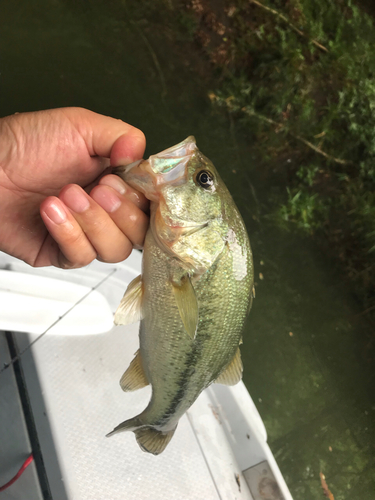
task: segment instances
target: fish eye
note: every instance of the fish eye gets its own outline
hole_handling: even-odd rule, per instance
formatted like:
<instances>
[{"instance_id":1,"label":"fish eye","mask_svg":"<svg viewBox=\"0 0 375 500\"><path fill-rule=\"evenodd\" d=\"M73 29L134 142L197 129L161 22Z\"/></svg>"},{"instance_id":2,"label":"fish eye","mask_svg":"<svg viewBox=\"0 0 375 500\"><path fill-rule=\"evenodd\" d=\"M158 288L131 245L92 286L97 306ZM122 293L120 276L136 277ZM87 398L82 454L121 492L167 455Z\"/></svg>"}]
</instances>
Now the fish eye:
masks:
<instances>
[{"instance_id":1,"label":"fish eye","mask_svg":"<svg viewBox=\"0 0 375 500\"><path fill-rule=\"evenodd\" d=\"M205 189L210 189L213 185L214 182L212 174L207 171L203 170L198 173L198 174L196 178L197 183L202 187Z\"/></svg>"}]
</instances>

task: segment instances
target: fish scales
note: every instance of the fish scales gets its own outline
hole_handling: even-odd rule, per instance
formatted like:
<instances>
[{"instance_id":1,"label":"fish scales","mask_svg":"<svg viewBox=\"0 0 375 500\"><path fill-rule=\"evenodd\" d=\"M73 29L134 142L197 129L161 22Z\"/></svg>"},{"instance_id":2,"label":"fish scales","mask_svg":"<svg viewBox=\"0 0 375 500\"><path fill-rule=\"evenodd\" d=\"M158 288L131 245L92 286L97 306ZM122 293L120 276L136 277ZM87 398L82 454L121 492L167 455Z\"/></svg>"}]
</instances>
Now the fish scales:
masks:
<instances>
[{"instance_id":1,"label":"fish scales","mask_svg":"<svg viewBox=\"0 0 375 500\"><path fill-rule=\"evenodd\" d=\"M144 382L152 385L152 396L147 408L139 415L122 423L111 433L132 429L142 450L157 454L162 452L174 433L179 420L205 388L213 382L232 384L241 379L242 369L238 347L241 342L244 322L250 308L253 283L253 268L251 251L244 223L229 193L212 164L197 150L193 137L130 169L121 176L133 186L141 190L151 201L151 223L145 239L141 279L136 284L140 322L140 348L137 369L144 372ZM131 364L121 381L124 391L140 387L133 380L140 375ZM115 317L118 323L127 323L126 312L130 310L131 293L127 291Z\"/></svg>"},{"instance_id":2,"label":"fish scales","mask_svg":"<svg viewBox=\"0 0 375 500\"><path fill-rule=\"evenodd\" d=\"M229 250L225 250L211 270L194 283L200 315L196 337L193 343L187 336L177 306L171 306L166 317L161 317L160 309L166 303L173 303L173 294L172 287L167 281L169 263L163 254L159 256L158 247L154 246L156 252L145 258L145 274L151 278L145 281L145 300L149 309L146 319L142 320L140 335L142 359L151 384L155 389L149 406L144 414L148 420L156 422L160 419L165 422L165 416L173 412L172 426L191 405L202 390L215 380L234 354L238 347L242 332L242 326L238 319L245 317L247 309L247 301L243 300L242 290L234 280L228 279L228 272L232 265L232 256ZM146 248L154 243L147 240ZM147 239L153 240L151 233ZM235 317L237 326L233 326ZM176 393L180 399L176 401Z\"/></svg>"}]
</instances>

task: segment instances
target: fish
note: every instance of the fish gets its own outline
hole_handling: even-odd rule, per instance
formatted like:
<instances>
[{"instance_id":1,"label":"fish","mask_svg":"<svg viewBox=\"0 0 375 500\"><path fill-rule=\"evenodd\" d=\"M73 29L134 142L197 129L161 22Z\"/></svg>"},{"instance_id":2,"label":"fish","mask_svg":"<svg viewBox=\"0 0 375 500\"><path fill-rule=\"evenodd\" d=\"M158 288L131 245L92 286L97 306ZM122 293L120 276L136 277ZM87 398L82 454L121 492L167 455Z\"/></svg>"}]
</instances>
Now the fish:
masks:
<instances>
[{"instance_id":1,"label":"fish","mask_svg":"<svg viewBox=\"0 0 375 500\"><path fill-rule=\"evenodd\" d=\"M113 171L131 186L143 193L150 201L150 224L144 242L141 274L130 283L115 314L114 321L117 326L140 321L139 340L141 346L119 382L123 391L133 391L151 384L152 390L150 402L144 411L118 425L108 436L124 431L133 431L141 450L159 455L169 443L183 414L188 410L203 390L213 383L234 385L241 380L243 369L239 346L242 342L243 327L252 304L254 277L252 254L245 224L229 192L211 161L200 152L192 135L183 141L159 153L126 166L118 167Z\"/></svg>"}]
</instances>

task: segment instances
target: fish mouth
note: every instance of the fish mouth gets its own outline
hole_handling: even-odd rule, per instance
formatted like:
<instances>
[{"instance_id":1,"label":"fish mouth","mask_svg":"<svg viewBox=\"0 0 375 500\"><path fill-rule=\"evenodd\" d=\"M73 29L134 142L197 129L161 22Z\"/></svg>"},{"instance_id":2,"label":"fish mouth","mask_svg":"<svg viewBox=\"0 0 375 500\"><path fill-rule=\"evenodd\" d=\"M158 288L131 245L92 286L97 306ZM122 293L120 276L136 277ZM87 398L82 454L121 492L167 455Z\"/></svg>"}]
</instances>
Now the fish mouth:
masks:
<instances>
[{"instance_id":1,"label":"fish mouth","mask_svg":"<svg viewBox=\"0 0 375 500\"><path fill-rule=\"evenodd\" d=\"M123 175L124 176L132 169L137 167L140 163L144 161L144 160L140 159L142 160L138 160L126 165L121 165L116 167L112 167L112 172L110 173L121 176Z\"/></svg>"},{"instance_id":2,"label":"fish mouth","mask_svg":"<svg viewBox=\"0 0 375 500\"><path fill-rule=\"evenodd\" d=\"M140 191L151 201L158 201L160 192L165 185L179 185L186 182L186 174L187 165L196 153L197 149L194 137L190 136L180 143L156 155L152 155L146 160L139 160L127 165L114 168L112 172L118 175L131 186Z\"/></svg>"}]
</instances>

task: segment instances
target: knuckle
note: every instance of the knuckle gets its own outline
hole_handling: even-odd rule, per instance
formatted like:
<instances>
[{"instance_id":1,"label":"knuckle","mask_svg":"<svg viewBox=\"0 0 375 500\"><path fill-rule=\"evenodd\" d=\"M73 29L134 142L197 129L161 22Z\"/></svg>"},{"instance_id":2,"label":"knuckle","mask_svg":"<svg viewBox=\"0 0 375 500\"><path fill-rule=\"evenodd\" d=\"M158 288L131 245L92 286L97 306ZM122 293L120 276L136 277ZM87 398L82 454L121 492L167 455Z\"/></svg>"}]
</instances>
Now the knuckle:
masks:
<instances>
[{"instance_id":1,"label":"knuckle","mask_svg":"<svg viewBox=\"0 0 375 500\"><path fill-rule=\"evenodd\" d=\"M81 229L75 228L64 236L64 241L59 242L60 249L59 258L59 266L63 269L72 269L86 266L96 258L96 253L86 236Z\"/></svg>"},{"instance_id":2,"label":"knuckle","mask_svg":"<svg viewBox=\"0 0 375 500\"><path fill-rule=\"evenodd\" d=\"M134 134L137 138L140 143L146 143L146 139L145 135L140 129L134 128L133 131Z\"/></svg>"},{"instance_id":3,"label":"knuckle","mask_svg":"<svg viewBox=\"0 0 375 500\"><path fill-rule=\"evenodd\" d=\"M90 222L85 229L85 232L89 238L93 239L93 237L95 241L100 241L104 243L111 240L116 233L117 228L114 226L112 221L108 215L108 218L102 219L98 218Z\"/></svg>"},{"instance_id":4,"label":"knuckle","mask_svg":"<svg viewBox=\"0 0 375 500\"><path fill-rule=\"evenodd\" d=\"M129 241L129 244L123 249L122 256L120 261L125 260L129 257L133 249L133 247L131 243Z\"/></svg>"},{"instance_id":5,"label":"knuckle","mask_svg":"<svg viewBox=\"0 0 375 500\"><path fill-rule=\"evenodd\" d=\"M127 225L124 231L129 239L135 244L142 245L149 225L149 221L147 216L141 211L138 213L136 213L127 219Z\"/></svg>"},{"instance_id":6,"label":"knuckle","mask_svg":"<svg viewBox=\"0 0 375 500\"><path fill-rule=\"evenodd\" d=\"M63 269L75 269L79 268L84 267L92 262L95 258L95 256L79 256L73 260L68 259L63 253L60 253L58 259L59 267Z\"/></svg>"},{"instance_id":7,"label":"knuckle","mask_svg":"<svg viewBox=\"0 0 375 500\"><path fill-rule=\"evenodd\" d=\"M80 248L84 246L87 241L86 237L82 230L79 228L74 228L65 235L64 242L65 245L71 247L75 247Z\"/></svg>"},{"instance_id":8,"label":"knuckle","mask_svg":"<svg viewBox=\"0 0 375 500\"><path fill-rule=\"evenodd\" d=\"M121 262L127 259L130 255L132 251L133 247L130 241L126 239L126 241L119 245L110 248L108 252L103 252L96 258L99 260L106 263L116 263Z\"/></svg>"}]
</instances>

